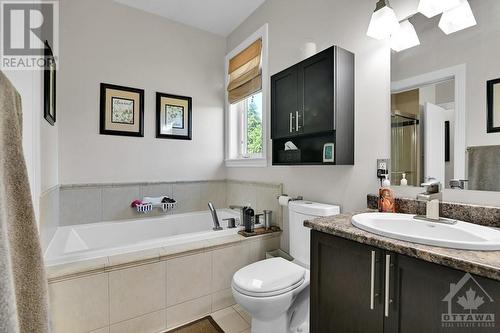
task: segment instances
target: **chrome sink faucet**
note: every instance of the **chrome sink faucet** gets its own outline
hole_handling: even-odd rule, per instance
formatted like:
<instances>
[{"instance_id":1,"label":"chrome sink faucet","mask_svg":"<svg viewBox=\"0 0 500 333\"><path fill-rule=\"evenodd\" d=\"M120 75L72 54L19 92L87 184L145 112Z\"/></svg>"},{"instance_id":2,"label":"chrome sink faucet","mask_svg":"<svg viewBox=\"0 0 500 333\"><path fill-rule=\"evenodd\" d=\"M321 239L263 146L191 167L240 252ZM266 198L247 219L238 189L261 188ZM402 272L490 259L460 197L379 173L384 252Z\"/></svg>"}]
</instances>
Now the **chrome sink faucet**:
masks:
<instances>
[{"instance_id":1,"label":"chrome sink faucet","mask_svg":"<svg viewBox=\"0 0 500 333\"><path fill-rule=\"evenodd\" d=\"M213 229L214 230L216 231L224 229L220 226L220 225L215 207L213 205L210 201L208 204L212 217L214 226Z\"/></svg>"},{"instance_id":2,"label":"chrome sink faucet","mask_svg":"<svg viewBox=\"0 0 500 333\"><path fill-rule=\"evenodd\" d=\"M425 192L417 195L417 200L422 200L426 201L426 219L434 221L439 221L440 217L439 216L439 205L442 200L441 183L437 180L433 178L428 178L427 182L420 184L425 187Z\"/></svg>"}]
</instances>

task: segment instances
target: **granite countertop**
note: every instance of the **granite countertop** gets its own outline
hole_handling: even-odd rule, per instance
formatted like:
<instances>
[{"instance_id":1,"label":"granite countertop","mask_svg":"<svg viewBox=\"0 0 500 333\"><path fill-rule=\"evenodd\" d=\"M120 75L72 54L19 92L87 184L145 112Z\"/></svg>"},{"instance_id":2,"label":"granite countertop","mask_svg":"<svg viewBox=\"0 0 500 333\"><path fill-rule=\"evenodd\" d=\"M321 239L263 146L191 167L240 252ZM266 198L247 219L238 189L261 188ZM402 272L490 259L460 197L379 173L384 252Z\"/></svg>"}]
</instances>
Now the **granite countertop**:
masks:
<instances>
[{"instance_id":1,"label":"granite countertop","mask_svg":"<svg viewBox=\"0 0 500 333\"><path fill-rule=\"evenodd\" d=\"M438 247L397 240L382 236L377 235L360 229L351 224L351 220L352 216L358 213L367 212L374 212L374 210L363 210L365 211L354 213L347 213L305 221L303 225L311 229L348 239L397 253L460 270L495 280L500 281L500 251L482 251L462 250Z\"/></svg>"}]
</instances>

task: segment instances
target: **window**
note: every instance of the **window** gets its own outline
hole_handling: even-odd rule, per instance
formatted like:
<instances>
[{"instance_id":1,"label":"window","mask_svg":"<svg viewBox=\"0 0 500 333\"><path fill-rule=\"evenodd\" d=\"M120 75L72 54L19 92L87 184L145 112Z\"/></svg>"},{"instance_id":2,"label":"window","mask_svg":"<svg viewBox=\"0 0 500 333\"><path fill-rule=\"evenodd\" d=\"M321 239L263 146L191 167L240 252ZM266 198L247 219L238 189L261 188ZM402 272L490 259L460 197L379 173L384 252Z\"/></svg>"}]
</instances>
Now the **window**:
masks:
<instances>
[{"instance_id":1,"label":"window","mask_svg":"<svg viewBox=\"0 0 500 333\"><path fill-rule=\"evenodd\" d=\"M267 25L265 25L237 47L226 56L226 117L225 126L226 166L267 166L266 153L266 114L267 81L262 78L267 78Z\"/></svg>"}]
</instances>

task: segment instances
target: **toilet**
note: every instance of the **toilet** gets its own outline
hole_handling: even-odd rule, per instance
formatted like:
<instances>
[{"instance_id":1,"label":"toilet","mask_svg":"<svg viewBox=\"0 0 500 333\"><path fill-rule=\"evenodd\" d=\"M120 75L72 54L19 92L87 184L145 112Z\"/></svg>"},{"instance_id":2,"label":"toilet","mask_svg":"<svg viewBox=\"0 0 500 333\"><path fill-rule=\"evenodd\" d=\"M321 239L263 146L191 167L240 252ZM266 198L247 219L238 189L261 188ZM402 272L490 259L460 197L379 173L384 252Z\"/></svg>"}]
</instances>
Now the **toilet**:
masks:
<instances>
[{"instance_id":1,"label":"toilet","mask_svg":"<svg viewBox=\"0 0 500 333\"><path fill-rule=\"evenodd\" d=\"M309 270L310 258L310 229L303 226L304 220L313 219L317 217L335 215L340 213L340 207L307 201L291 201L288 206L289 216L290 253L294 258L293 262L277 257L256 262L242 268L235 273L232 280L232 292L236 302L246 310L252 316L252 333L309 333L309 294L310 274Z\"/></svg>"}]
</instances>

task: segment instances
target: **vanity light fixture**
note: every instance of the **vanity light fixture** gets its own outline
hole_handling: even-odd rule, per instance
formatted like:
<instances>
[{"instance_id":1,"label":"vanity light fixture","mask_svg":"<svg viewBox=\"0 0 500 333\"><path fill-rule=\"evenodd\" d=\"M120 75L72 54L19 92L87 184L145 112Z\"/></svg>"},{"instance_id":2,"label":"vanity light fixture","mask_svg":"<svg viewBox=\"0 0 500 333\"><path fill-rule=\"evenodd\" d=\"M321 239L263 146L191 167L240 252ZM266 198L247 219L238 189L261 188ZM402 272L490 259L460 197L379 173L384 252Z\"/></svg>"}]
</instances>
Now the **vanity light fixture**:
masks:
<instances>
[{"instance_id":1,"label":"vanity light fixture","mask_svg":"<svg viewBox=\"0 0 500 333\"><path fill-rule=\"evenodd\" d=\"M459 6L452 9L444 12L439 23L439 27L446 35L456 32L476 25L477 23L471 8L467 0L460 0L461 4Z\"/></svg>"},{"instance_id":2,"label":"vanity light fixture","mask_svg":"<svg viewBox=\"0 0 500 333\"><path fill-rule=\"evenodd\" d=\"M460 5L461 5L461 0L420 0L417 10L428 18L431 18L446 11L450 10Z\"/></svg>"},{"instance_id":3,"label":"vanity light fixture","mask_svg":"<svg viewBox=\"0 0 500 333\"><path fill-rule=\"evenodd\" d=\"M420 45L420 41L414 27L408 19L406 19L400 23L400 27L392 36L391 34L390 43L391 47L394 51L398 52L415 46Z\"/></svg>"},{"instance_id":4,"label":"vanity light fixture","mask_svg":"<svg viewBox=\"0 0 500 333\"><path fill-rule=\"evenodd\" d=\"M372 15L370 23L366 34L370 37L380 40L390 37L394 32L398 30L400 25L393 9L389 5L387 0L379 0L376 5L375 11Z\"/></svg>"}]
</instances>

